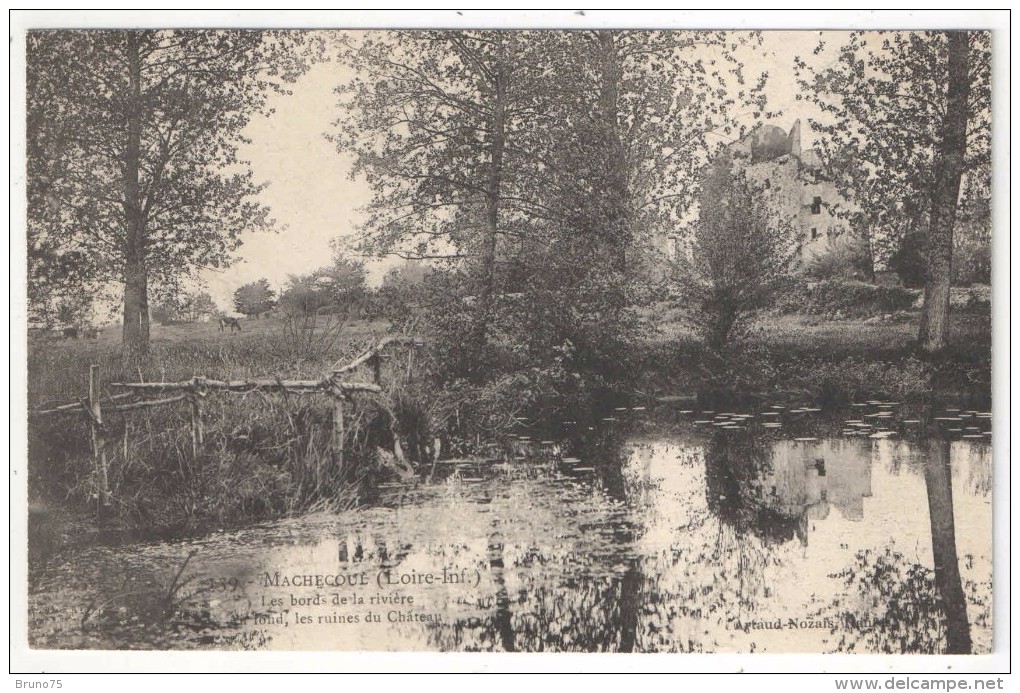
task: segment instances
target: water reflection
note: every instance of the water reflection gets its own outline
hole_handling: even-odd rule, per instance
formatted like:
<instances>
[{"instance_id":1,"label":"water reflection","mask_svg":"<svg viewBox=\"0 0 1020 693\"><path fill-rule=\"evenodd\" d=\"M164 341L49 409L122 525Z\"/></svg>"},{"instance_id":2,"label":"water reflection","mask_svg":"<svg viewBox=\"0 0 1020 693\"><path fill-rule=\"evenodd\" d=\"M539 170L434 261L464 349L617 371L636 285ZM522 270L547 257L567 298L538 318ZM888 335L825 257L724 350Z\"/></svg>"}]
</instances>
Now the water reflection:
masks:
<instances>
[{"instance_id":1,"label":"water reflection","mask_svg":"<svg viewBox=\"0 0 1020 693\"><path fill-rule=\"evenodd\" d=\"M950 654L970 654L972 646L966 608L966 601L962 585L957 554L949 444L946 440L935 438L925 442L926 454L924 473L928 499L935 578L946 619L946 651Z\"/></svg>"},{"instance_id":2,"label":"water reflection","mask_svg":"<svg viewBox=\"0 0 1020 693\"><path fill-rule=\"evenodd\" d=\"M959 652L990 649L991 548L990 465L987 442L842 438L791 440L740 429L715 430L683 427L669 437L618 435L606 428L559 442L555 453L494 463L464 462L439 466L433 482L384 488L376 506L338 517L321 515L188 542L87 549L64 557L43 575L31 600L32 643L38 647L103 647L454 650L460 651ZM368 575L370 585L327 589L284 588L266 584L265 574ZM384 588L375 582L380 570L409 575L463 571L472 582ZM167 594L167 580L194 551L180 579L189 581L158 615L117 592L147 595L141 602ZM294 603L321 593L327 606ZM79 610L88 603L105 605L83 619ZM236 579L239 589L223 590L215 580ZM412 596L415 603L396 606L384 600Z\"/></svg>"}]
</instances>

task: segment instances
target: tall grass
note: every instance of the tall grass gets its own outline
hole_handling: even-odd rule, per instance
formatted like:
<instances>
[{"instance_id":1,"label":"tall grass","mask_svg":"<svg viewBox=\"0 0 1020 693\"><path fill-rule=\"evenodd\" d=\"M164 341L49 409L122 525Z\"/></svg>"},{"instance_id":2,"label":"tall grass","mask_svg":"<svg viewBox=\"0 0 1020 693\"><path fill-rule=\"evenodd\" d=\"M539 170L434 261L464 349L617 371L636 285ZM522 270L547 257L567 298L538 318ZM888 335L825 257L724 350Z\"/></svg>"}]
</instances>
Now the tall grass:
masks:
<instances>
[{"instance_id":1,"label":"tall grass","mask_svg":"<svg viewBox=\"0 0 1020 693\"><path fill-rule=\"evenodd\" d=\"M325 395L210 393L204 401L205 442L197 460L192 454L187 403L173 404L155 409L104 415L113 524L128 528L197 528L262 520L314 510L336 510L356 504L358 486L370 475L385 473L378 463L377 449L392 449L394 436L402 434L395 399L422 393L400 357L384 361L383 382L390 384L382 397L353 396L346 410L345 453L342 462L331 453L332 401ZM104 385L102 397L120 392L110 383L139 381L182 381L198 376L222 379L323 377L337 360L351 360L378 339L373 332L352 330L295 335L290 329L266 330L229 339L198 338L167 343L153 342L151 354L141 359L126 358L117 346L98 343L32 343L29 350L28 398L30 410L80 399L87 393L89 365L98 365ZM97 475L92 458L90 428L79 413L29 418L30 493L36 502L84 511L93 509L98 501ZM370 372L352 375L369 381Z\"/></svg>"}]
</instances>

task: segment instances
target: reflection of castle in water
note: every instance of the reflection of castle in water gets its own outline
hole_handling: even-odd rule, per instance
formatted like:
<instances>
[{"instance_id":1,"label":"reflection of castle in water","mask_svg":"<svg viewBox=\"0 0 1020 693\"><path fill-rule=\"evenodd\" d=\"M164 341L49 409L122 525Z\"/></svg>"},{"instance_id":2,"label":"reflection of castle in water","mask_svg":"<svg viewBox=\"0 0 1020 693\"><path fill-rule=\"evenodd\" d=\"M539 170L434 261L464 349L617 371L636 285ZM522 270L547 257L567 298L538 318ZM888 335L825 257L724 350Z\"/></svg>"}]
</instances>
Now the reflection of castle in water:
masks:
<instances>
[{"instance_id":1,"label":"reflection of castle in water","mask_svg":"<svg viewBox=\"0 0 1020 693\"><path fill-rule=\"evenodd\" d=\"M770 443L761 441L717 438L706 449L706 489L709 508L722 521L742 533L751 532L768 543L782 543L797 538L806 546L810 522L826 519L834 506L845 520L858 521L864 518L864 497L872 496L870 455L857 444L849 441L777 441Z\"/></svg>"},{"instance_id":2,"label":"reflection of castle in water","mask_svg":"<svg viewBox=\"0 0 1020 693\"><path fill-rule=\"evenodd\" d=\"M770 480L777 509L783 514L802 515L809 520L819 520L827 518L834 505L846 520L858 521L864 518L864 498L872 495L870 458L856 442L834 440L809 442L777 441L773 449Z\"/></svg>"}]
</instances>

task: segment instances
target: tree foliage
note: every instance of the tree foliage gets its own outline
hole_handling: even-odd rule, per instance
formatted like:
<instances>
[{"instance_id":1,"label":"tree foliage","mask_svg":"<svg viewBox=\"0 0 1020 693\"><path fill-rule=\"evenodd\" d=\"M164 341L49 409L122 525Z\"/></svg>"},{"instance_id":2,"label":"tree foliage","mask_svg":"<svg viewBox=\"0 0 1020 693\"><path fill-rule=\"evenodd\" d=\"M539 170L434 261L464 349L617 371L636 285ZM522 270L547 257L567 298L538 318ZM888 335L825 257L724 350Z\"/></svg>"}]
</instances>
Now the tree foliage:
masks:
<instances>
[{"instance_id":1,"label":"tree foliage","mask_svg":"<svg viewBox=\"0 0 1020 693\"><path fill-rule=\"evenodd\" d=\"M788 223L770 212L760 190L755 190L728 151L724 150L708 169L701 192L699 218L689 247L677 260L675 270L677 303L691 322L700 329L708 346L717 349L723 347L745 327L756 311L769 305L787 282L800 250L794 230Z\"/></svg>"},{"instance_id":2,"label":"tree foliage","mask_svg":"<svg viewBox=\"0 0 1020 693\"><path fill-rule=\"evenodd\" d=\"M154 302L150 311L151 320L161 324L171 324L177 322L185 322L192 323L201 320L203 316L212 316L219 312L216 303L209 293L199 290L193 290L176 297L171 297Z\"/></svg>"},{"instance_id":3,"label":"tree foliage","mask_svg":"<svg viewBox=\"0 0 1020 693\"><path fill-rule=\"evenodd\" d=\"M797 60L796 69L802 93L798 95L821 109L825 117L810 120L813 129L822 135L822 153L844 196L855 203L852 216L856 226L870 230L877 257L884 262L899 248L902 237L913 231L924 231L928 222L938 149L942 139L948 81L948 53L946 32L854 32L838 51L834 62L826 61L824 69L811 66L811 58ZM970 96L965 169L973 172L989 164L991 147L990 96L990 33L972 32L968 34L970 49ZM826 45L820 42L814 55L825 55Z\"/></svg>"},{"instance_id":4,"label":"tree foliage","mask_svg":"<svg viewBox=\"0 0 1020 693\"><path fill-rule=\"evenodd\" d=\"M235 291L233 299L235 310L240 313L257 318L262 314L272 309L275 304L275 293L271 288L267 279L263 278L243 285Z\"/></svg>"},{"instance_id":5,"label":"tree foliage","mask_svg":"<svg viewBox=\"0 0 1020 693\"><path fill-rule=\"evenodd\" d=\"M242 233L269 227L268 211L256 198L261 187L237 155L245 127L254 115L267 112L267 97L305 67L296 51L284 50L294 39L279 33L233 30L201 31L96 31L30 31L27 44L29 246L31 294L38 299L60 282L81 288L109 281L124 283L125 344L137 352L148 349L148 296L153 289L172 296L194 269L226 264Z\"/></svg>"},{"instance_id":6,"label":"tree foliage","mask_svg":"<svg viewBox=\"0 0 1020 693\"><path fill-rule=\"evenodd\" d=\"M991 187L991 168L986 164L967 174L954 229L953 272L953 284L964 285L976 283L991 284L991 269L992 221L990 191Z\"/></svg>"},{"instance_id":7,"label":"tree foliage","mask_svg":"<svg viewBox=\"0 0 1020 693\"><path fill-rule=\"evenodd\" d=\"M375 192L364 229L364 252L446 260L451 271L449 305L438 317L457 344L471 344L478 364L487 345L520 345L536 359L548 357L570 339L577 354L619 341L629 329L627 287L644 272L651 237L671 228L688 207L696 189L689 174L708 157L707 132L731 129L734 105L761 105L759 86L743 85L742 69L731 57L734 39L720 32L434 32L373 33L344 45L343 58L352 68L354 77L340 88L342 114L334 140L340 150L355 155L355 176L362 177Z\"/></svg>"},{"instance_id":8,"label":"tree foliage","mask_svg":"<svg viewBox=\"0 0 1020 693\"><path fill-rule=\"evenodd\" d=\"M364 263L347 256L338 248L329 266L319 268L306 275L290 275L286 286L281 293L278 304L288 316L310 317L326 310L334 313L345 312L351 315L360 313L367 300L368 293Z\"/></svg>"},{"instance_id":9,"label":"tree foliage","mask_svg":"<svg viewBox=\"0 0 1020 693\"><path fill-rule=\"evenodd\" d=\"M991 36L989 32L937 31L929 32L854 33L840 51L835 65L815 73L800 60L797 68L811 77L800 80L808 95L827 115L826 122L812 123L826 134L828 153L841 182L857 205L857 222L878 231L873 237L885 240L886 256L906 234L923 233L925 252L924 301L918 336L919 347L932 354L947 344L954 231L963 179L990 160Z\"/></svg>"},{"instance_id":10,"label":"tree foliage","mask_svg":"<svg viewBox=\"0 0 1020 693\"><path fill-rule=\"evenodd\" d=\"M331 264L317 271L319 281L326 289L334 302L341 306L352 307L363 301L367 293L366 273L364 262L347 256L339 247L335 253Z\"/></svg>"},{"instance_id":11,"label":"tree foliage","mask_svg":"<svg viewBox=\"0 0 1020 693\"><path fill-rule=\"evenodd\" d=\"M534 216L560 228L573 237L582 236L581 243L599 245L614 256L610 266L638 276L647 267L640 260L652 250L653 237L675 227L688 213L698 193L699 173L712 152L711 137L736 133L736 115L760 116L764 109L764 74L753 85L746 82L743 66L733 56L740 43L759 40L754 33L737 38L726 32L688 31L593 31L562 34L556 44L555 67L548 72L543 92L551 96L546 105L550 115L546 127L536 132L530 147L530 187L538 202Z\"/></svg>"},{"instance_id":12,"label":"tree foliage","mask_svg":"<svg viewBox=\"0 0 1020 693\"><path fill-rule=\"evenodd\" d=\"M547 45L547 35L541 33L486 31L449 32L431 31L364 35L344 46L341 58L355 69L353 78L340 88L342 113L334 140L340 149L355 154L354 176L362 176L374 192L365 229L365 251L414 258L438 257L459 260L474 278L473 287L477 299L471 335L463 335L478 358L485 349L498 280L499 262L516 219L520 219L526 194L513 173L520 169L521 139L537 124L541 61L532 57Z\"/></svg>"}]
</instances>

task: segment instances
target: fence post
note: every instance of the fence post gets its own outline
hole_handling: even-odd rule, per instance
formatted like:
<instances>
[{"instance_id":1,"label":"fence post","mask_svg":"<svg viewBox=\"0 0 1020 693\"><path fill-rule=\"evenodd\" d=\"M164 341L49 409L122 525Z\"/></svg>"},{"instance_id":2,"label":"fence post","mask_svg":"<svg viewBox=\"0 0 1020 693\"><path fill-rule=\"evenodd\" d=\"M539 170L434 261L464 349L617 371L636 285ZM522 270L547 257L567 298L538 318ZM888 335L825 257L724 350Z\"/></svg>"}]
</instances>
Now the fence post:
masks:
<instances>
[{"instance_id":1,"label":"fence post","mask_svg":"<svg viewBox=\"0 0 1020 693\"><path fill-rule=\"evenodd\" d=\"M373 376L373 383L382 386L382 360L381 353L376 352L371 361Z\"/></svg>"},{"instance_id":2,"label":"fence post","mask_svg":"<svg viewBox=\"0 0 1020 693\"><path fill-rule=\"evenodd\" d=\"M106 515L110 505L110 499L108 483L108 471L102 420L102 415L100 399L101 391L99 372L99 367L95 365L90 365L89 378L89 406L91 414L90 423L94 456L100 489L99 500L99 514L101 518Z\"/></svg>"},{"instance_id":3,"label":"fence post","mask_svg":"<svg viewBox=\"0 0 1020 693\"><path fill-rule=\"evenodd\" d=\"M333 395L333 407L332 428L331 449L334 462L338 469L342 470L344 462L344 442L345 434L344 413L343 409L345 396L339 391L335 391Z\"/></svg>"},{"instance_id":4,"label":"fence post","mask_svg":"<svg viewBox=\"0 0 1020 693\"><path fill-rule=\"evenodd\" d=\"M191 431L193 462L197 463L200 458L204 444L204 427L202 409L202 398L204 394L202 378L195 378L193 382L193 389L189 391L188 397L191 413Z\"/></svg>"}]
</instances>

